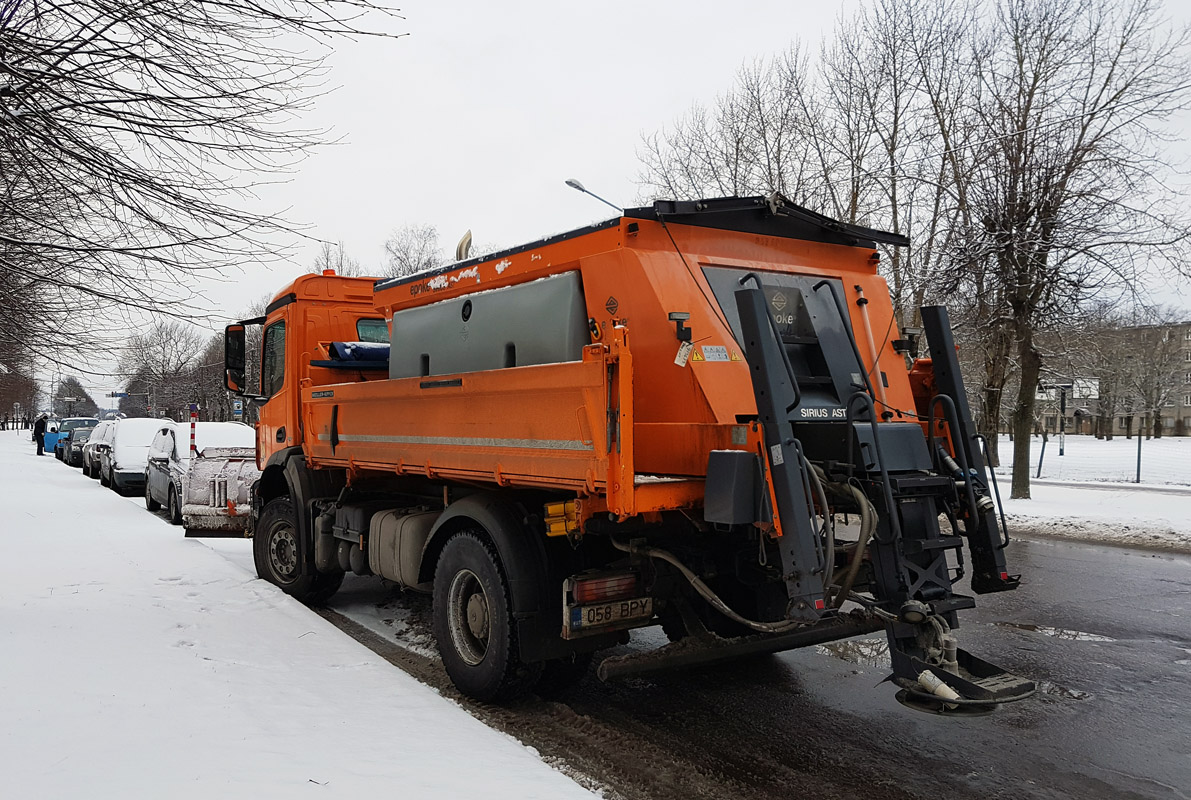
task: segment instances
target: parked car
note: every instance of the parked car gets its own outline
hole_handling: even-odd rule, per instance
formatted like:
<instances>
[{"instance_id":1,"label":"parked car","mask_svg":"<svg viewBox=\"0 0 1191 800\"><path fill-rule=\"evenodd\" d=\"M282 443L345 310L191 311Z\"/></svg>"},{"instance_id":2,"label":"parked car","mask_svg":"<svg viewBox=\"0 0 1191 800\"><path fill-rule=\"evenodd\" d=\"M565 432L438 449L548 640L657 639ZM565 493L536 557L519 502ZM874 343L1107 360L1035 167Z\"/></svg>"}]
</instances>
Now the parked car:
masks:
<instances>
[{"instance_id":1,"label":"parked car","mask_svg":"<svg viewBox=\"0 0 1191 800\"><path fill-rule=\"evenodd\" d=\"M165 422L158 430L149 449L145 480L146 507L153 512L165 504L171 524L184 524L188 532L245 532L251 513L250 490L260 474L255 465L255 430L248 425L234 422L197 422L195 426L195 453L190 449L190 426Z\"/></svg>"},{"instance_id":2,"label":"parked car","mask_svg":"<svg viewBox=\"0 0 1191 800\"><path fill-rule=\"evenodd\" d=\"M43 435L43 451L47 453L53 452L58 438L58 427L62 421L58 418L54 417L48 417L45 422L45 431Z\"/></svg>"},{"instance_id":3,"label":"parked car","mask_svg":"<svg viewBox=\"0 0 1191 800\"><path fill-rule=\"evenodd\" d=\"M100 482L119 493L129 490L143 491L149 449L155 435L162 425L162 420L147 418L128 418L115 421L110 438L99 450Z\"/></svg>"},{"instance_id":4,"label":"parked car","mask_svg":"<svg viewBox=\"0 0 1191 800\"><path fill-rule=\"evenodd\" d=\"M55 455L58 460L64 460L70 432L79 428L94 428L100 421L94 417L72 417L63 419L58 426L57 437L53 447ZM45 449L49 449L48 443Z\"/></svg>"},{"instance_id":5,"label":"parked car","mask_svg":"<svg viewBox=\"0 0 1191 800\"><path fill-rule=\"evenodd\" d=\"M99 479L100 475L99 468L99 451L108 444L115 421L103 421L96 426L82 450L82 466L84 474L94 479Z\"/></svg>"},{"instance_id":6,"label":"parked car","mask_svg":"<svg viewBox=\"0 0 1191 800\"><path fill-rule=\"evenodd\" d=\"M68 435L67 443L64 449L63 459L70 467L82 467L82 450L95 428L91 427L82 427L71 430Z\"/></svg>"}]
</instances>

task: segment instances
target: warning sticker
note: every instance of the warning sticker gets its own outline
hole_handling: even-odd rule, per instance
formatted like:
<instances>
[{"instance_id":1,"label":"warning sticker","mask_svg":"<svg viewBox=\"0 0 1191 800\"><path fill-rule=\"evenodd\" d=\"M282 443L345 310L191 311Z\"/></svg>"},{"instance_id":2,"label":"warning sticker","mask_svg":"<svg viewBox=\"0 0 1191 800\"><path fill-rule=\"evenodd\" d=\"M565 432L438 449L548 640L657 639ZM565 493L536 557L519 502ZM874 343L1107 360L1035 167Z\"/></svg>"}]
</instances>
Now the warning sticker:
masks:
<instances>
[{"instance_id":1,"label":"warning sticker","mask_svg":"<svg viewBox=\"0 0 1191 800\"><path fill-rule=\"evenodd\" d=\"M780 442L779 444L775 444L770 447L770 462L772 466L778 466L784 464L784 459Z\"/></svg>"},{"instance_id":2,"label":"warning sticker","mask_svg":"<svg viewBox=\"0 0 1191 800\"><path fill-rule=\"evenodd\" d=\"M700 362L706 361L700 349L699 350L694 351L691 361Z\"/></svg>"},{"instance_id":3,"label":"warning sticker","mask_svg":"<svg viewBox=\"0 0 1191 800\"><path fill-rule=\"evenodd\" d=\"M721 361L725 362L729 361L729 355L726 347L720 346L702 346L701 348L704 360L709 362L714 361Z\"/></svg>"},{"instance_id":4,"label":"warning sticker","mask_svg":"<svg viewBox=\"0 0 1191 800\"><path fill-rule=\"evenodd\" d=\"M738 362L742 360L741 355L736 351L732 351L730 356L730 360L734 362Z\"/></svg>"},{"instance_id":5,"label":"warning sticker","mask_svg":"<svg viewBox=\"0 0 1191 800\"><path fill-rule=\"evenodd\" d=\"M683 342L679 348L674 363L681 367L685 367L693 349L693 345L688 342ZM696 360L701 360L697 353L696 355Z\"/></svg>"}]
</instances>

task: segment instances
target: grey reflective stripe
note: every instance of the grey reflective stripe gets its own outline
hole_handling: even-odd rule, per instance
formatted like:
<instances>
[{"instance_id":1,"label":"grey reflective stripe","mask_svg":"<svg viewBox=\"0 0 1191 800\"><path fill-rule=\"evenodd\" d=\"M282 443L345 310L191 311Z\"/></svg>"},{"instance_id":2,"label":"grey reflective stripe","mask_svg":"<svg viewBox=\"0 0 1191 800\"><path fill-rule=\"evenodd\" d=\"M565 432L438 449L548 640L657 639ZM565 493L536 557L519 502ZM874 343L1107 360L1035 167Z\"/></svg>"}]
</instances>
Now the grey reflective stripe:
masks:
<instances>
[{"instance_id":1,"label":"grey reflective stripe","mask_svg":"<svg viewBox=\"0 0 1191 800\"><path fill-rule=\"evenodd\" d=\"M504 438L470 437L393 436L375 435L359 435L339 434L338 442L391 443L403 444L517 448L555 450L572 450L585 451L594 450L593 443L573 440L504 439ZM329 434L319 434L317 438L321 441L329 441Z\"/></svg>"}]
</instances>

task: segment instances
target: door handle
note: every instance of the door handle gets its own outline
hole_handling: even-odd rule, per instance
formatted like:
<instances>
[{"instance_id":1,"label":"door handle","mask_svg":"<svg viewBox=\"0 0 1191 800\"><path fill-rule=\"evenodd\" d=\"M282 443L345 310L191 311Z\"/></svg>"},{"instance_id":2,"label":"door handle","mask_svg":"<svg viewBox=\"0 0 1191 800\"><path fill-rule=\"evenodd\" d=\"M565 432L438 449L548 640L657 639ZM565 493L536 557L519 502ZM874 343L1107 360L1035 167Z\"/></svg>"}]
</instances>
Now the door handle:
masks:
<instances>
[{"instance_id":1,"label":"door handle","mask_svg":"<svg viewBox=\"0 0 1191 800\"><path fill-rule=\"evenodd\" d=\"M276 435L276 441L280 443L285 441L286 435L285 427L283 426L278 429Z\"/></svg>"}]
</instances>

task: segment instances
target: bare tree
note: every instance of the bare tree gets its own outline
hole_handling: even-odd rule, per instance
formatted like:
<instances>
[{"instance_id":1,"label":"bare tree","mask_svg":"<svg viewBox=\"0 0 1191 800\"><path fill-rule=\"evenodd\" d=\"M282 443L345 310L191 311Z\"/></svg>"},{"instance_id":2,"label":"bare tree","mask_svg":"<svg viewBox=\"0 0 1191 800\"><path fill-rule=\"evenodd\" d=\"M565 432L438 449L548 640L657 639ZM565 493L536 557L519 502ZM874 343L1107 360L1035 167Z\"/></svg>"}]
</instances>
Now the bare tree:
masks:
<instances>
[{"instance_id":1,"label":"bare tree","mask_svg":"<svg viewBox=\"0 0 1191 800\"><path fill-rule=\"evenodd\" d=\"M974 41L973 59L983 80L974 108L988 136L970 147L974 207L978 209L990 280L1013 314L1003 326L1012 340L1020 371L1012 421L1015 436L1012 496L1029 497L1029 434L1034 421L1035 390L1045 360L1038 346L1038 333L1063 322L1101 291L1133 285L1138 264L1148 252L1161 259L1174 254L1170 246L1186 241L1186 225L1166 208L1170 195L1156 179L1165 169L1158 125L1188 100L1187 35L1163 32L1157 5L1149 0L1004 0L995 7L987 35ZM1135 202L1140 195L1154 198L1142 207Z\"/></svg>"},{"instance_id":2,"label":"bare tree","mask_svg":"<svg viewBox=\"0 0 1191 800\"><path fill-rule=\"evenodd\" d=\"M191 276L286 255L278 245L296 232L280 215L245 210L251 188L289 169L324 137L320 131L302 130L291 121L306 109L323 76L323 61L333 37L382 32L393 11L373 0L277 0L165 3L150 0L0 0L0 280L19 291L0 295L0 341L35 341L41 350L61 354L96 346L88 322L111 309L160 310L194 315Z\"/></svg>"},{"instance_id":3,"label":"bare tree","mask_svg":"<svg viewBox=\"0 0 1191 800\"><path fill-rule=\"evenodd\" d=\"M447 262L440 248L436 227L429 225L414 225L410 224L394 231L385 243L385 250L387 258L387 276L396 277L409 275L438 267Z\"/></svg>"},{"instance_id":4,"label":"bare tree","mask_svg":"<svg viewBox=\"0 0 1191 800\"><path fill-rule=\"evenodd\" d=\"M130 339L120 362L121 371L130 377L128 388L129 398L123 398L120 407L127 414L131 408L140 409L142 399L148 413L153 416L176 416L187 409L188 404L194 401L198 393L194 371L205 341L201 332L192 325L181 321L163 319L154 322L148 331Z\"/></svg>"},{"instance_id":5,"label":"bare tree","mask_svg":"<svg viewBox=\"0 0 1191 800\"><path fill-rule=\"evenodd\" d=\"M1191 98L1187 32L1167 29L1156 0L877 0L843 23L815 63L797 55L747 69L710 112L699 107L669 130L645 139L641 182L645 190L688 198L717 192L754 193L777 189L842 219L910 233L915 245L907 252L891 253L882 263L902 325L911 324L919 303L944 298L960 308L958 336L975 354L977 425L995 443L1005 398L1013 390L1011 421L1015 442L1013 496L1029 497L1028 452L1038 380L1047 354L1038 337L1078 317L1083 307L1097 297L1134 288L1141 264L1185 270L1188 229L1183 204L1160 177L1170 173L1161 126Z\"/></svg>"},{"instance_id":6,"label":"bare tree","mask_svg":"<svg viewBox=\"0 0 1191 800\"><path fill-rule=\"evenodd\" d=\"M1176 323L1181 322L1180 313L1165 309L1155 309L1147 314L1146 324L1126 331L1130 342L1128 372L1131 387L1138 399L1138 408L1144 415L1146 423L1144 427L1146 438L1160 438L1164 432L1162 410L1171 405L1180 386L1179 375L1184 365L1182 343L1177 334Z\"/></svg>"},{"instance_id":7,"label":"bare tree","mask_svg":"<svg viewBox=\"0 0 1191 800\"><path fill-rule=\"evenodd\" d=\"M66 376L57 383L54 396L51 401L52 412L58 415L93 416L99 411L98 405L76 377Z\"/></svg>"},{"instance_id":8,"label":"bare tree","mask_svg":"<svg viewBox=\"0 0 1191 800\"><path fill-rule=\"evenodd\" d=\"M328 270L334 270L338 275L350 277L358 277L364 274L358 260L348 255L342 241L337 243L323 242L312 265L312 271L318 273Z\"/></svg>"},{"instance_id":9,"label":"bare tree","mask_svg":"<svg viewBox=\"0 0 1191 800\"><path fill-rule=\"evenodd\" d=\"M966 205L966 192L955 184L965 176L956 154L973 129L963 103L974 80L949 49L970 34L971 16L941 0L878 0L841 24L813 62L798 42L783 56L744 67L732 89L718 98L712 111L698 106L668 129L645 138L640 155L644 165L639 181L649 195L692 198L717 194L754 194L774 191L845 221L914 233L914 246L908 250L888 247L880 269L889 281L897 319L904 327L918 324L918 307L939 293L939 273L955 258L963 227L959 222Z\"/></svg>"}]
</instances>

